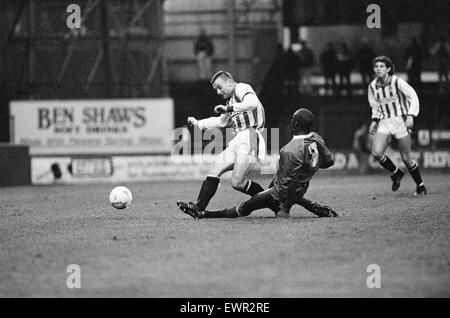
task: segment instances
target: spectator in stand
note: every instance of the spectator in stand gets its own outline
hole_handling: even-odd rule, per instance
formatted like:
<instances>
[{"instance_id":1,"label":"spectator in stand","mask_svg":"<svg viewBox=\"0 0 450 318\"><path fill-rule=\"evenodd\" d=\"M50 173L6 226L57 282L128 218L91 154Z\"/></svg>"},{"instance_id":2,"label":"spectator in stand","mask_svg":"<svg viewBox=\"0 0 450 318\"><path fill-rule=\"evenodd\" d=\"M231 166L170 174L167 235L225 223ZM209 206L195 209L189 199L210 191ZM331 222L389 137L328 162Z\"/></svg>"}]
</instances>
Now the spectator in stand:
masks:
<instances>
[{"instance_id":1,"label":"spectator in stand","mask_svg":"<svg viewBox=\"0 0 450 318\"><path fill-rule=\"evenodd\" d=\"M331 95L335 95L337 93L336 86L337 61L337 53L332 42L328 42L325 50L321 53L320 58L320 62L322 66L322 71L324 76L325 84L325 95L328 95L328 91L330 86L331 81Z\"/></svg>"},{"instance_id":2,"label":"spectator in stand","mask_svg":"<svg viewBox=\"0 0 450 318\"><path fill-rule=\"evenodd\" d=\"M263 80L263 89L266 91L270 90L274 95L277 95L276 92L281 92L285 93L285 87L287 80L287 70L288 70L286 54L281 43L278 43L276 47L276 53L271 63Z\"/></svg>"},{"instance_id":3,"label":"spectator in stand","mask_svg":"<svg viewBox=\"0 0 450 318\"><path fill-rule=\"evenodd\" d=\"M299 67L300 75L300 93L305 94L312 94L312 84L311 80L312 74L312 69L314 65L315 61L314 53L311 48L309 48L305 40L300 41L301 47L299 52L300 62L300 69Z\"/></svg>"},{"instance_id":4,"label":"spectator in stand","mask_svg":"<svg viewBox=\"0 0 450 318\"><path fill-rule=\"evenodd\" d=\"M371 66L371 63L375 57L375 54L373 50L370 46L367 38L365 37L361 40L361 45L358 50L356 58L358 62L359 68L360 73L362 78L362 84L364 89L367 89L369 84L372 80L373 70Z\"/></svg>"},{"instance_id":5,"label":"spectator in stand","mask_svg":"<svg viewBox=\"0 0 450 318\"><path fill-rule=\"evenodd\" d=\"M266 117L270 119L270 123L278 127L285 127L286 116L292 111L287 100L289 94L297 92L297 86L294 85L297 83L297 74L296 69L292 61L288 61L287 54L284 50L282 44L278 43L276 50L276 54L271 64L264 77L260 93L260 100L265 105ZM285 133L288 137L289 132Z\"/></svg>"},{"instance_id":6,"label":"spectator in stand","mask_svg":"<svg viewBox=\"0 0 450 318\"><path fill-rule=\"evenodd\" d=\"M438 65L438 73L439 81L441 92L444 90L446 85L449 81L449 75L450 53L450 45L445 37L441 37L440 41L434 45L431 49L431 54L436 57Z\"/></svg>"},{"instance_id":7,"label":"spectator in stand","mask_svg":"<svg viewBox=\"0 0 450 318\"><path fill-rule=\"evenodd\" d=\"M337 54L338 65L339 83L339 88L342 94L346 91L347 95L351 95L351 82L350 77L353 64L350 50L346 42L342 42Z\"/></svg>"},{"instance_id":8,"label":"spectator in stand","mask_svg":"<svg viewBox=\"0 0 450 318\"><path fill-rule=\"evenodd\" d=\"M204 29L200 28L200 33L194 45L194 53L196 57L197 61L198 76L200 80L207 80L211 77L212 69L212 57L214 53L214 46L212 41L207 35Z\"/></svg>"},{"instance_id":9,"label":"spectator in stand","mask_svg":"<svg viewBox=\"0 0 450 318\"><path fill-rule=\"evenodd\" d=\"M287 88L289 93L297 93L298 91L299 84L298 82L299 72L298 72L300 64L299 56L295 53L291 45L287 50L286 55L286 72Z\"/></svg>"},{"instance_id":10,"label":"spectator in stand","mask_svg":"<svg viewBox=\"0 0 450 318\"><path fill-rule=\"evenodd\" d=\"M408 79L408 82L413 86L420 90L421 82L422 62L425 56L424 50L418 38L414 38L410 46L406 50L406 60L407 62L406 67Z\"/></svg>"}]
</instances>

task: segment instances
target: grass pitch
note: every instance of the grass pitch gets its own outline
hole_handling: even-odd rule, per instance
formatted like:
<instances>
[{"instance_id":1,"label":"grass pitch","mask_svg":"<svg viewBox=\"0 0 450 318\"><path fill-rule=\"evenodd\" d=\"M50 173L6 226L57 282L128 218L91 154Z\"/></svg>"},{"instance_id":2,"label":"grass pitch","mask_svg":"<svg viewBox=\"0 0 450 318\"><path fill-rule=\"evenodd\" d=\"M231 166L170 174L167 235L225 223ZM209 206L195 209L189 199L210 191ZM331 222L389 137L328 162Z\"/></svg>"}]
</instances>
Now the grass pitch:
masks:
<instances>
[{"instance_id":1,"label":"grass pitch","mask_svg":"<svg viewBox=\"0 0 450 318\"><path fill-rule=\"evenodd\" d=\"M201 181L125 184L133 193L134 201L128 210L116 210L109 205L108 196L113 184L78 186L39 186L0 188L0 296L7 297L297 297L450 297L450 184L448 174L424 174L424 178L429 191L427 196L417 198L412 195L415 187L411 178L405 175L399 192L390 191L390 178L386 175L364 176L315 176L306 196L334 207L341 217L332 219L319 219L300 207L294 207L292 220L275 219L269 210L256 211L250 217L237 219L194 220L180 212L176 206L176 199L192 200L196 197ZM247 197L231 189L228 181L224 181L209 207L217 208L233 205ZM65 283L69 275L66 271L69 264L78 264L81 270L81 289L69 289ZM368 288L366 282L369 275L366 268L371 264L378 264L381 270L381 288ZM266 187L270 179L258 179Z\"/></svg>"}]
</instances>

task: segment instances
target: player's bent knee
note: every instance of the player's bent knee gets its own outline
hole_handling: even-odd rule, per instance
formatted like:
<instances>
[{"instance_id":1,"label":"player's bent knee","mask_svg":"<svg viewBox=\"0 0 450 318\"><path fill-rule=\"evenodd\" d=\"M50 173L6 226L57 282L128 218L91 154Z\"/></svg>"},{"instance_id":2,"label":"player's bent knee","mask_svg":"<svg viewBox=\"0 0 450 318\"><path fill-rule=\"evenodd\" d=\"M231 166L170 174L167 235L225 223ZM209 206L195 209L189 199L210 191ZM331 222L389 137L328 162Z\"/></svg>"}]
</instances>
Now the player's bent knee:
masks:
<instances>
[{"instance_id":1,"label":"player's bent knee","mask_svg":"<svg viewBox=\"0 0 450 318\"><path fill-rule=\"evenodd\" d=\"M401 159L405 162L407 162L411 160L411 158L409 154L401 154Z\"/></svg>"},{"instance_id":2,"label":"player's bent knee","mask_svg":"<svg viewBox=\"0 0 450 318\"><path fill-rule=\"evenodd\" d=\"M372 155L375 159L379 160L384 156L384 152L380 150L376 149L373 149L372 151Z\"/></svg>"},{"instance_id":3,"label":"player's bent knee","mask_svg":"<svg viewBox=\"0 0 450 318\"><path fill-rule=\"evenodd\" d=\"M240 191L245 190L247 180L246 175L241 173L236 173L238 174L233 174L233 175L231 179L231 186L235 189Z\"/></svg>"},{"instance_id":4,"label":"player's bent knee","mask_svg":"<svg viewBox=\"0 0 450 318\"><path fill-rule=\"evenodd\" d=\"M209 169L207 174L213 176L215 176L219 177L226 172L232 169L229 168L229 167L222 165L215 164L214 166Z\"/></svg>"},{"instance_id":5,"label":"player's bent knee","mask_svg":"<svg viewBox=\"0 0 450 318\"><path fill-rule=\"evenodd\" d=\"M407 166L412 164L413 162L413 160L411 158L409 153L401 153L401 158L402 160Z\"/></svg>"},{"instance_id":6,"label":"player's bent knee","mask_svg":"<svg viewBox=\"0 0 450 318\"><path fill-rule=\"evenodd\" d=\"M215 169L209 169L207 173L208 176L213 176L220 177L221 174L219 170Z\"/></svg>"},{"instance_id":7,"label":"player's bent knee","mask_svg":"<svg viewBox=\"0 0 450 318\"><path fill-rule=\"evenodd\" d=\"M411 154L409 150L400 150L400 155L402 159L405 158L407 159L410 158L410 154Z\"/></svg>"},{"instance_id":8,"label":"player's bent knee","mask_svg":"<svg viewBox=\"0 0 450 318\"><path fill-rule=\"evenodd\" d=\"M233 189L240 191L245 190L246 179L242 180L234 178L232 178L231 183L231 187L232 185Z\"/></svg>"}]
</instances>

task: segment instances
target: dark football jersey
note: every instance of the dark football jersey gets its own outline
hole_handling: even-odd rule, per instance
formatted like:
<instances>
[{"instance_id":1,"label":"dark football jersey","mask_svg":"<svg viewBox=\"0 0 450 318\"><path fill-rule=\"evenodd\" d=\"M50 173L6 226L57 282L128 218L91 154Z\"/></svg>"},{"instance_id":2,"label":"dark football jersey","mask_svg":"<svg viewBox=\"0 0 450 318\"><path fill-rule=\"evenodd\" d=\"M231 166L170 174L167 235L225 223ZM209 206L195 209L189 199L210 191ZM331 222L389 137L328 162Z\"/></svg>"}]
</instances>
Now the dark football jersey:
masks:
<instances>
[{"instance_id":1,"label":"dark football jersey","mask_svg":"<svg viewBox=\"0 0 450 318\"><path fill-rule=\"evenodd\" d=\"M275 190L279 197L277 198L280 202L281 206L289 207L293 205L298 197L300 191L306 191L307 185L314 174L321 168L327 168L333 164L333 156L326 146L321 136L313 132L307 135L300 135L294 136L292 140L281 149L277 170L273 180Z\"/></svg>"}]
</instances>

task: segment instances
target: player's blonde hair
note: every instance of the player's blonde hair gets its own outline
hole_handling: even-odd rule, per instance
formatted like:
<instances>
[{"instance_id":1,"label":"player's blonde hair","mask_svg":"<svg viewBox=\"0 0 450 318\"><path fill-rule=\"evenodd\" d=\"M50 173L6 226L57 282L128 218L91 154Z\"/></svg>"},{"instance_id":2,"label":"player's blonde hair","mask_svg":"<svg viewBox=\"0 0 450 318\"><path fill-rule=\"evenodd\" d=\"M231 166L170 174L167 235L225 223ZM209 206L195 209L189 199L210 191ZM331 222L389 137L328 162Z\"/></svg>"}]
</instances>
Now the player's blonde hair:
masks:
<instances>
[{"instance_id":1,"label":"player's blonde hair","mask_svg":"<svg viewBox=\"0 0 450 318\"><path fill-rule=\"evenodd\" d=\"M216 72L212 77L210 81L211 85L212 84L216 81L216 79L220 77L225 80L226 80L230 79L234 81L232 75L228 72L221 70L217 72Z\"/></svg>"}]
</instances>

